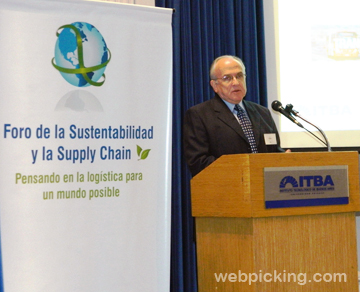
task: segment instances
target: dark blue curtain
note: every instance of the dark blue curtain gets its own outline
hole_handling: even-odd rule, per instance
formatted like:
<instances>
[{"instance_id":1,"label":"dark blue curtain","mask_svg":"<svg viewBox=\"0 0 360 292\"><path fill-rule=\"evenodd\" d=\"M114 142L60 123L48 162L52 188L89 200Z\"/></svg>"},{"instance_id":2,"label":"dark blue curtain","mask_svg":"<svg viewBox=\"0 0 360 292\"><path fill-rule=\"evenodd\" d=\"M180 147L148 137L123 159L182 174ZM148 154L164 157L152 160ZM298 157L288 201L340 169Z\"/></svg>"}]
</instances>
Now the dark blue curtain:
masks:
<instances>
[{"instance_id":1,"label":"dark blue curtain","mask_svg":"<svg viewBox=\"0 0 360 292\"><path fill-rule=\"evenodd\" d=\"M264 38L263 5L262 0L156 0L156 7L174 8L173 21L173 141L172 176L172 220L171 243L171 292L197 292L196 275L196 251L194 233L194 221L191 216L190 193L190 175L183 158L182 147L182 122L185 111L190 107L213 97L213 93L209 84L209 68L212 61L218 56L226 54L236 55L243 59L246 66L248 92L246 99L267 106L266 78Z\"/></svg>"}]
</instances>

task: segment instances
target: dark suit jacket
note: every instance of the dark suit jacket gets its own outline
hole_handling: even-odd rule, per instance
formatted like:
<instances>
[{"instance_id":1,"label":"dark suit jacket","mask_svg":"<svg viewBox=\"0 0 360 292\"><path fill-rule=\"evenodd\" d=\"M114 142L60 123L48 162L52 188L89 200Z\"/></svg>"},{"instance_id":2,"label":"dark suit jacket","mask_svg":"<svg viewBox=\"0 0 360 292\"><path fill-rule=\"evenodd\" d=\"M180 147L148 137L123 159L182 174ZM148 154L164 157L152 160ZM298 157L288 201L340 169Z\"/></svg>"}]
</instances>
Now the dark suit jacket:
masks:
<instances>
[{"instance_id":1,"label":"dark suit jacket","mask_svg":"<svg viewBox=\"0 0 360 292\"><path fill-rule=\"evenodd\" d=\"M184 140L184 152L186 161L193 176L205 168L222 155L228 154L251 153L251 149L247 139L245 136L239 123L227 106L218 95L212 99L192 107L185 113L183 134ZM285 150L280 148L280 138L275 124L270 112L267 108L252 102L242 100L253 126L255 139L259 153L274 152L280 152ZM264 133L275 133L278 145L265 145Z\"/></svg>"}]
</instances>

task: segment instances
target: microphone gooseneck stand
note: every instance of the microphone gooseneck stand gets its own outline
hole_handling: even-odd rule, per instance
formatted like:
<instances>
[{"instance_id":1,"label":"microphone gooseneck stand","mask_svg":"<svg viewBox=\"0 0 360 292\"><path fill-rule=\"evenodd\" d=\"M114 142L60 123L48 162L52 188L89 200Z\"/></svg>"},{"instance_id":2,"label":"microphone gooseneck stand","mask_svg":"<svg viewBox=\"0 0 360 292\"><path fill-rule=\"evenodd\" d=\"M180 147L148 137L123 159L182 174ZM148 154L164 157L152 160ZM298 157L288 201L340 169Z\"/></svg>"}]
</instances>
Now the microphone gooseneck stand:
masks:
<instances>
[{"instance_id":1,"label":"microphone gooseneck stand","mask_svg":"<svg viewBox=\"0 0 360 292\"><path fill-rule=\"evenodd\" d=\"M293 105L291 104L287 104L284 110L290 114L292 114L301 119L307 123L311 125L317 129L321 134L325 140L325 142L316 135L304 127L301 127L304 129L312 135L323 143L327 148L330 153L332 151L330 145L329 141L328 141L327 137L323 131L318 127L310 122L304 118L300 116L298 111L293 110Z\"/></svg>"}]
</instances>

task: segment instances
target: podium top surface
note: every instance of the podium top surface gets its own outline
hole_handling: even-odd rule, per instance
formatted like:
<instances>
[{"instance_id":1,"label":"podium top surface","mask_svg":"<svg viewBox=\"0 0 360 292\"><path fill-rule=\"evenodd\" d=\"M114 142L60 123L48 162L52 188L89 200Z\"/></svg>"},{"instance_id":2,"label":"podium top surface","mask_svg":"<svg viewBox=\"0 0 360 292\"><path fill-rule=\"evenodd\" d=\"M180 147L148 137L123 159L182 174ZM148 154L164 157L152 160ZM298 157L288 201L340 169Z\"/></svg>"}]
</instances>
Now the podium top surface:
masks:
<instances>
[{"instance_id":1,"label":"podium top surface","mask_svg":"<svg viewBox=\"0 0 360 292\"><path fill-rule=\"evenodd\" d=\"M359 154L354 151L349 151L345 152L313 152L279 153L244 154L226 155L222 156L193 178L191 182L192 215L195 217L244 217L244 218L298 215L315 214L349 212L355 212L360 211L359 178ZM347 166L348 174L349 203L344 205L337 205L265 209L264 181L264 168L295 167L299 167L304 168L318 166Z\"/></svg>"}]
</instances>

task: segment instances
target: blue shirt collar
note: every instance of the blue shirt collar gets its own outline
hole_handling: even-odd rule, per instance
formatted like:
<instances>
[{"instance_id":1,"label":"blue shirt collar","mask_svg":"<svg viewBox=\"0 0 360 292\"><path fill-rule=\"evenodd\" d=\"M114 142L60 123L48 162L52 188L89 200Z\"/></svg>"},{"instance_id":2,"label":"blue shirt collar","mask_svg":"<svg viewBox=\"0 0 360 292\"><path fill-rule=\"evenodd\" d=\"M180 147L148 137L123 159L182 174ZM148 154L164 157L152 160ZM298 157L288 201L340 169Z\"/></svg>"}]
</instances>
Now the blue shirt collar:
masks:
<instances>
[{"instance_id":1,"label":"blue shirt collar","mask_svg":"<svg viewBox=\"0 0 360 292\"><path fill-rule=\"evenodd\" d=\"M233 114L234 110L235 104L232 104L228 102L223 99L222 99L224 102L228 107ZM245 112L246 112L245 108L243 104L243 102L242 100L239 104L239 106L245 110Z\"/></svg>"}]
</instances>

